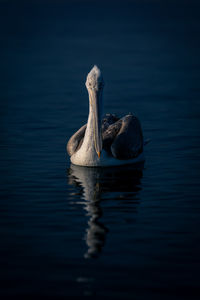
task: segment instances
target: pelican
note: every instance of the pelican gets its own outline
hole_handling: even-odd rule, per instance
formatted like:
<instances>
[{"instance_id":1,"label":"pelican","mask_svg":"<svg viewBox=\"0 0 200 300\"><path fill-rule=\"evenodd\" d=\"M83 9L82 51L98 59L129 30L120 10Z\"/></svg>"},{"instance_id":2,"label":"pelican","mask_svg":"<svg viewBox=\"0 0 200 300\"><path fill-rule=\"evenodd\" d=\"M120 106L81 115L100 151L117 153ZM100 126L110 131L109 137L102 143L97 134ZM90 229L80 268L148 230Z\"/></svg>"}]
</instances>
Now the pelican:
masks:
<instances>
[{"instance_id":1,"label":"pelican","mask_svg":"<svg viewBox=\"0 0 200 300\"><path fill-rule=\"evenodd\" d=\"M144 146L142 129L138 118L132 114L128 114L121 118L120 118L113 114L107 114L103 119L102 114L103 103L102 101L104 82L102 74L99 68L95 65L91 70L87 76L86 83L86 87L88 91L89 99L89 114L87 124L83 125L69 140L67 144L67 151L70 157L71 162L75 165L91 167L117 166L122 165L131 164L144 161L143 144Z\"/></svg>"}]
</instances>

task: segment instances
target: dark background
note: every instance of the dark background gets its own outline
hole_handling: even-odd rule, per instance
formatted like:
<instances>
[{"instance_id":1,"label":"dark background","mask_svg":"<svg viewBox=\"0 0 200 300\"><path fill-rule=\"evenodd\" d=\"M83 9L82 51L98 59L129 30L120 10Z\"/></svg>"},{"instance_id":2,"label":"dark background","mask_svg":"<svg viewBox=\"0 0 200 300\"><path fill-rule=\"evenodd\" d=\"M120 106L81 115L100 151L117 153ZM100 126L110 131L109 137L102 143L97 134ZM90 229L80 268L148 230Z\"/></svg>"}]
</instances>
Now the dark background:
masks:
<instances>
[{"instance_id":1,"label":"dark background","mask_svg":"<svg viewBox=\"0 0 200 300\"><path fill-rule=\"evenodd\" d=\"M199 299L200 205L199 201L200 149L199 139L200 111L200 34L199 1L72 1L0 1L0 123L0 210L0 232L1 236L0 259L0 278L2 299L7 296L80 298L139 299ZM109 169L104 170L72 167L66 153L65 146L70 136L87 121L88 99L85 83L86 76L95 63L102 71L105 82L104 100L106 112L122 115L131 111L140 118L145 138L150 138L151 142L145 149L146 162L143 170L136 170L132 167Z\"/></svg>"}]
</instances>

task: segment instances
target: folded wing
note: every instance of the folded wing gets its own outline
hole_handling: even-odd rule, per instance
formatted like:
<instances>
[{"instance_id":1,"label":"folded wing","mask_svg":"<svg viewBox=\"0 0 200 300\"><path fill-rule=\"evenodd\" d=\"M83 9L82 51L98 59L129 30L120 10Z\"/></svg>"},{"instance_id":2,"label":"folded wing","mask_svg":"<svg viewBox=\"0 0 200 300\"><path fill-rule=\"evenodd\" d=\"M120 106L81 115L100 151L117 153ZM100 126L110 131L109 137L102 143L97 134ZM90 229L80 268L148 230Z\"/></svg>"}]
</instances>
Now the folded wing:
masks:
<instances>
[{"instance_id":1,"label":"folded wing","mask_svg":"<svg viewBox=\"0 0 200 300\"><path fill-rule=\"evenodd\" d=\"M139 120L133 114L129 114L120 119L114 115L110 114L107 114L102 122L103 149L110 155L120 160L126 160L136 158L143 150L143 138L142 129ZM84 137L87 124L85 124L72 136L68 142L67 147L67 153L71 156L80 148L83 142Z\"/></svg>"},{"instance_id":2,"label":"folded wing","mask_svg":"<svg viewBox=\"0 0 200 300\"><path fill-rule=\"evenodd\" d=\"M126 160L136 158L143 150L143 138L142 129L139 120L134 115L130 114L118 120L118 121L113 124L111 124L103 134L103 143L104 149L117 159L122 160Z\"/></svg>"}]
</instances>

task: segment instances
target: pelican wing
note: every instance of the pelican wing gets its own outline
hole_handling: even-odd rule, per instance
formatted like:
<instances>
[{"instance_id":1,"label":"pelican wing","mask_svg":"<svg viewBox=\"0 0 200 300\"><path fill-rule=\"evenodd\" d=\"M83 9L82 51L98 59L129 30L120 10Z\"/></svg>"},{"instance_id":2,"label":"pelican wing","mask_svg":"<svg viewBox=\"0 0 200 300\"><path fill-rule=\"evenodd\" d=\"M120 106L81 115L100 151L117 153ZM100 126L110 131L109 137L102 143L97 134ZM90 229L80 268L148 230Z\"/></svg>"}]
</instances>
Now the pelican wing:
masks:
<instances>
[{"instance_id":1,"label":"pelican wing","mask_svg":"<svg viewBox=\"0 0 200 300\"><path fill-rule=\"evenodd\" d=\"M83 125L69 140L67 144L67 151L70 157L71 156L81 147L81 146L83 142L84 137L87 124Z\"/></svg>"},{"instance_id":2,"label":"pelican wing","mask_svg":"<svg viewBox=\"0 0 200 300\"><path fill-rule=\"evenodd\" d=\"M104 148L107 152L111 154L117 159L124 160L136 158L143 150L143 136L141 126L139 120L133 115L129 114L124 117L113 124L111 124L103 134L103 142Z\"/></svg>"},{"instance_id":3,"label":"pelican wing","mask_svg":"<svg viewBox=\"0 0 200 300\"><path fill-rule=\"evenodd\" d=\"M143 151L143 136L141 126L139 120L133 115L127 115L120 119L112 114L107 114L105 118L102 121L103 149L109 154L117 159L124 160L135 158ZM83 142L84 137L87 124L85 124L70 138L67 144L67 153L71 156L78 150L79 150Z\"/></svg>"},{"instance_id":4,"label":"pelican wing","mask_svg":"<svg viewBox=\"0 0 200 300\"><path fill-rule=\"evenodd\" d=\"M114 114L106 114L102 121L102 133L106 131L110 125L111 125L118 121L120 118L118 117Z\"/></svg>"},{"instance_id":5,"label":"pelican wing","mask_svg":"<svg viewBox=\"0 0 200 300\"><path fill-rule=\"evenodd\" d=\"M122 124L122 120L120 119L115 122L110 124L110 126L108 122L105 122L105 127L103 127L104 125L102 127L103 144L103 148L108 154L112 155L111 149L111 145L112 145L117 135L121 128Z\"/></svg>"}]
</instances>

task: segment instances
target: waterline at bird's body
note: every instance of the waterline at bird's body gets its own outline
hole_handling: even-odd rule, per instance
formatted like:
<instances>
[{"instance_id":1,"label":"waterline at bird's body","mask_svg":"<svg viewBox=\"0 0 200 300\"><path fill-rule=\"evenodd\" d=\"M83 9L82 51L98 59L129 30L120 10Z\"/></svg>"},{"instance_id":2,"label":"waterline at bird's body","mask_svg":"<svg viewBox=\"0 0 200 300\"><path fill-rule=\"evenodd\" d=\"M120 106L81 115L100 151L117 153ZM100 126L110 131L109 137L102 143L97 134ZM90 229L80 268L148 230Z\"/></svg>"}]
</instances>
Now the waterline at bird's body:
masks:
<instances>
[{"instance_id":1,"label":"waterline at bird's body","mask_svg":"<svg viewBox=\"0 0 200 300\"><path fill-rule=\"evenodd\" d=\"M142 153L137 157L133 159L125 160L118 160L113 157L108 155L106 151L103 150L100 158L96 157L96 155L88 155L87 157L83 157L77 153L77 155L72 157L71 158L71 162L75 165L90 167L104 167L119 166L133 164L141 162L144 162L145 160L144 152Z\"/></svg>"}]
</instances>

